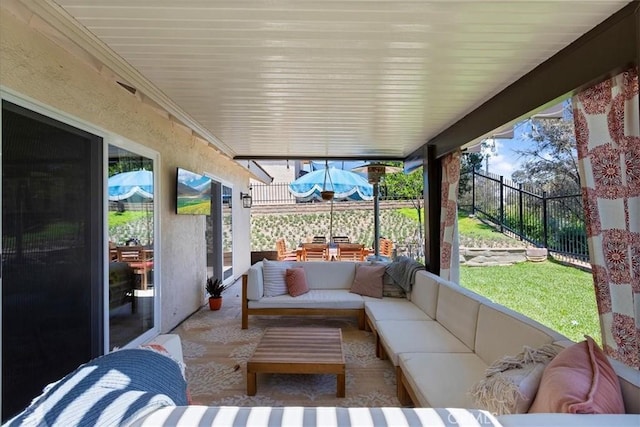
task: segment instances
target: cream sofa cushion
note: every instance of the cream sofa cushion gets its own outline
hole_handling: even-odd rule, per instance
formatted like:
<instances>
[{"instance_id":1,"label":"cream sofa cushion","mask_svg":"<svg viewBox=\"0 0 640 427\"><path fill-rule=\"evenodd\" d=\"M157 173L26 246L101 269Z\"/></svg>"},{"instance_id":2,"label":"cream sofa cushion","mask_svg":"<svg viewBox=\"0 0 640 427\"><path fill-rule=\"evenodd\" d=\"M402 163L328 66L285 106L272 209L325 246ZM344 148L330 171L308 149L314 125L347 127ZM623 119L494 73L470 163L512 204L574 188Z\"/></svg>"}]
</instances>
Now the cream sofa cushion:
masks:
<instances>
[{"instance_id":1,"label":"cream sofa cushion","mask_svg":"<svg viewBox=\"0 0 640 427\"><path fill-rule=\"evenodd\" d=\"M307 281L310 290L317 289L350 289L354 281L355 273L356 263L343 261L335 261L333 262L291 262L292 266L296 267L300 266L304 268L306 273Z\"/></svg>"},{"instance_id":2,"label":"cream sofa cushion","mask_svg":"<svg viewBox=\"0 0 640 427\"><path fill-rule=\"evenodd\" d=\"M560 334L514 311L495 303L482 304L479 308L475 351L488 365L505 355L512 355L520 353L525 345L531 347L541 347L546 344L566 338Z\"/></svg>"},{"instance_id":3,"label":"cream sofa cushion","mask_svg":"<svg viewBox=\"0 0 640 427\"><path fill-rule=\"evenodd\" d=\"M439 284L443 279L425 270L420 270L415 273L415 281L410 294L408 295L408 299L424 312L428 316L433 319L436 317L436 311L437 305Z\"/></svg>"},{"instance_id":4,"label":"cream sofa cushion","mask_svg":"<svg viewBox=\"0 0 640 427\"><path fill-rule=\"evenodd\" d=\"M474 408L474 403L469 391L474 384L484 377L485 370L488 365L473 353L415 353L409 352L399 355L399 365L411 388L415 393L419 401L419 406L436 407L449 407Z\"/></svg>"},{"instance_id":5,"label":"cream sofa cushion","mask_svg":"<svg viewBox=\"0 0 640 427\"><path fill-rule=\"evenodd\" d=\"M475 345L477 317L481 301L488 301L487 299L476 294L458 285L448 282L440 282L437 304L436 320L459 339L468 347L473 350Z\"/></svg>"},{"instance_id":6,"label":"cream sofa cushion","mask_svg":"<svg viewBox=\"0 0 640 427\"><path fill-rule=\"evenodd\" d=\"M398 366L398 355L402 353L411 352L438 352L445 353L472 352L469 348L441 325L434 321L406 320L383 320L376 323L376 328L382 344L394 366Z\"/></svg>"},{"instance_id":7,"label":"cream sofa cushion","mask_svg":"<svg viewBox=\"0 0 640 427\"><path fill-rule=\"evenodd\" d=\"M267 298L263 298L258 301L248 301L249 308L299 308L346 309L364 309L364 303L363 297L357 294L350 293L348 289L339 289L317 290L312 290L295 298L288 294Z\"/></svg>"},{"instance_id":8,"label":"cream sofa cushion","mask_svg":"<svg viewBox=\"0 0 640 427\"><path fill-rule=\"evenodd\" d=\"M415 305L411 302L405 299L392 299L384 298L381 300L368 297L365 297L365 312L369 319L375 324L382 320L433 320Z\"/></svg>"}]
</instances>

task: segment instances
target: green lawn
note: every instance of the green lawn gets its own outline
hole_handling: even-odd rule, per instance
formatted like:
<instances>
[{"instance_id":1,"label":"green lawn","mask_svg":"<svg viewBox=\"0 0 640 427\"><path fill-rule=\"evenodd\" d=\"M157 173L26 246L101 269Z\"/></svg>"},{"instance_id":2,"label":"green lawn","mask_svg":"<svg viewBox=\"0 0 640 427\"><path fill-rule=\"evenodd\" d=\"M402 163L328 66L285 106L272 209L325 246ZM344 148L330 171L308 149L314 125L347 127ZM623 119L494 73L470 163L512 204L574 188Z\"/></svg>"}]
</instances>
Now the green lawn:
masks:
<instances>
[{"instance_id":1,"label":"green lawn","mask_svg":"<svg viewBox=\"0 0 640 427\"><path fill-rule=\"evenodd\" d=\"M591 274L576 268L566 266L550 261L539 263L526 262L508 266L482 267L460 267L460 284L494 301L521 313L561 333L574 341L582 341L585 334L593 337L599 344L601 343L600 330Z\"/></svg>"},{"instance_id":2,"label":"green lawn","mask_svg":"<svg viewBox=\"0 0 640 427\"><path fill-rule=\"evenodd\" d=\"M109 227L115 227L122 226L127 224L144 218L148 213L141 211L130 211L128 210L124 212L110 211L108 213L108 221Z\"/></svg>"}]
</instances>

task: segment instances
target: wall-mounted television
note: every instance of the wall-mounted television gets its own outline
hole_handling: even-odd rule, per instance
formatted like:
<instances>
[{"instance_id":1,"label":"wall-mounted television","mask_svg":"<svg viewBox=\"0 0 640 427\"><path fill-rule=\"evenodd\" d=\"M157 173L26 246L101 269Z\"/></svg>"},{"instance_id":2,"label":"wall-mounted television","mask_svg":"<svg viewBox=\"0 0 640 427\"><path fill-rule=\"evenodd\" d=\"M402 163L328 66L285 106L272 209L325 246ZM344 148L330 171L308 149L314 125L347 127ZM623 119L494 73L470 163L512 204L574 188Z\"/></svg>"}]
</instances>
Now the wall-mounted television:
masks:
<instances>
[{"instance_id":1,"label":"wall-mounted television","mask_svg":"<svg viewBox=\"0 0 640 427\"><path fill-rule=\"evenodd\" d=\"M203 175L198 174L182 168L177 168L176 203L176 213L188 215L210 215L211 209L211 179Z\"/></svg>"}]
</instances>

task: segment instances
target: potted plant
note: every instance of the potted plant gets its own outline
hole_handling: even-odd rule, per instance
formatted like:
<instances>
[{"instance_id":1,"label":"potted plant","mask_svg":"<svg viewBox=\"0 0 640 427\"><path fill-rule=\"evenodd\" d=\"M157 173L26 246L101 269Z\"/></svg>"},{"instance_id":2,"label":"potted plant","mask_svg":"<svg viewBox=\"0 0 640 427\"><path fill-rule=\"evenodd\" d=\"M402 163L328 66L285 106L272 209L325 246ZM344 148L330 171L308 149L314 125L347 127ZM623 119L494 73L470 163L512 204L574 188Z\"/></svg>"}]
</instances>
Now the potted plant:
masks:
<instances>
[{"instance_id":1,"label":"potted plant","mask_svg":"<svg viewBox=\"0 0 640 427\"><path fill-rule=\"evenodd\" d=\"M209 294L209 306L211 310L220 310L222 303L222 292L232 285L231 284L223 285L222 281L218 278L208 277L205 288L207 293Z\"/></svg>"}]
</instances>

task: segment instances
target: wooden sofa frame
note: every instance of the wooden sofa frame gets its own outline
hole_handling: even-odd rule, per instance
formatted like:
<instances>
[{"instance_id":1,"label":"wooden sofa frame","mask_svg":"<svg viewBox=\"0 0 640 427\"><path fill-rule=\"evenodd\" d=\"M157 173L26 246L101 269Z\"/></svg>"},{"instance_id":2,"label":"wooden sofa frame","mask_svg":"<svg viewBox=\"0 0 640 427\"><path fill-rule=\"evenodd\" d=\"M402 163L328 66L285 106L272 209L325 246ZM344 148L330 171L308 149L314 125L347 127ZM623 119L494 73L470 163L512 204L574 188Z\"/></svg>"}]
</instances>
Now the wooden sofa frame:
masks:
<instances>
[{"instance_id":1,"label":"wooden sofa frame","mask_svg":"<svg viewBox=\"0 0 640 427\"><path fill-rule=\"evenodd\" d=\"M358 322L359 329L365 329L365 312L364 308L358 309L330 309L308 308L249 308L248 303L247 292L248 274L242 275L242 310L241 329L248 329L248 319L249 315L311 315L341 317L356 317Z\"/></svg>"}]
</instances>

